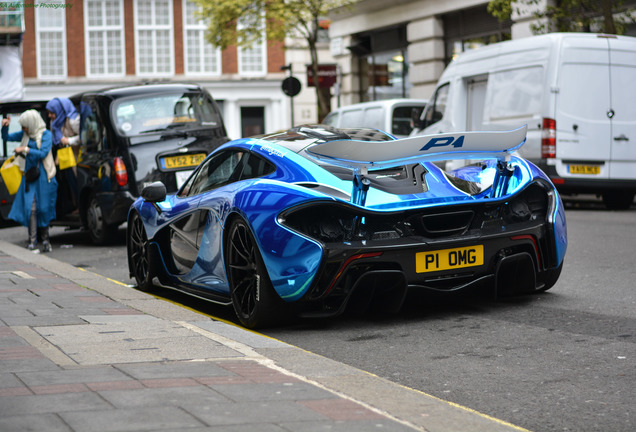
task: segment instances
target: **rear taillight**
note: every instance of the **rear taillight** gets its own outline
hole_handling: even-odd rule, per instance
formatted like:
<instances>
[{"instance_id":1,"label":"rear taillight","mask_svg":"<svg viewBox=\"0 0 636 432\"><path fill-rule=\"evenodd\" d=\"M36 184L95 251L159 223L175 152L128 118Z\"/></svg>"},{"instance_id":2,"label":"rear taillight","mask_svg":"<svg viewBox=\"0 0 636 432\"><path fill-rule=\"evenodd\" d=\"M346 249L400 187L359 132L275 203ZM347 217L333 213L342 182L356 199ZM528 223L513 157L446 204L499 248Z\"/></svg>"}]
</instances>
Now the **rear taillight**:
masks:
<instances>
[{"instance_id":1,"label":"rear taillight","mask_svg":"<svg viewBox=\"0 0 636 432\"><path fill-rule=\"evenodd\" d=\"M542 128L541 154L543 159L554 158L556 157L556 120L548 118L544 118Z\"/></svg>"},{"instance_id":2,"label":"rear taillight","mask_svg":"<svg viewBox=\"0 0 636 432\"><path fill-rule=\"evenodd\" d=\"M128 179L126 167L121 157L116 157L114 160L115 179L118 185L122 187L126 185L128 181Z\"/></svg>"}]
</instances>

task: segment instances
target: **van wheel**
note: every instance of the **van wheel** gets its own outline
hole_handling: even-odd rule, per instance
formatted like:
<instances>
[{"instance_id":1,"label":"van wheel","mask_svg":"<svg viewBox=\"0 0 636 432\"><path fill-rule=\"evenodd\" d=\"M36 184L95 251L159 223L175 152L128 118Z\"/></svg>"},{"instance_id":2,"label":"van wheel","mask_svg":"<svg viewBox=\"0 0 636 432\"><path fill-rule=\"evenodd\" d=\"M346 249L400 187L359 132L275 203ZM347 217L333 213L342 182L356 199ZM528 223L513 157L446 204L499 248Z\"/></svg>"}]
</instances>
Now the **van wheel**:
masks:
<instances>
[{"instance_id":1,"label":"van wheel","mask_svg":"<svg viewBox=\"0 0 636 432\"><path fill-rule=\"evenodd\" d=\"M602 198L605 205L607 209L616 210L625 210L629 209L633 202L635 196L634 192L628 191L622 191L619 190L615 191L610 191L603 193Z\"/></svg>"},{"instance_id":2,"label":"van wheel","mask_svg":"<svg viewBox=\"0 0 636 432\"><path fill-rule=\"evenodd\" d=\"M86 210L86 218L88 230L92 241L98 245L102 245L106 244L114 238L118 229L118 225L114 224L107 224L104 219L102 209L95 195L92 195L89 201L89 204Z\"/></svg>"}]
</instances>

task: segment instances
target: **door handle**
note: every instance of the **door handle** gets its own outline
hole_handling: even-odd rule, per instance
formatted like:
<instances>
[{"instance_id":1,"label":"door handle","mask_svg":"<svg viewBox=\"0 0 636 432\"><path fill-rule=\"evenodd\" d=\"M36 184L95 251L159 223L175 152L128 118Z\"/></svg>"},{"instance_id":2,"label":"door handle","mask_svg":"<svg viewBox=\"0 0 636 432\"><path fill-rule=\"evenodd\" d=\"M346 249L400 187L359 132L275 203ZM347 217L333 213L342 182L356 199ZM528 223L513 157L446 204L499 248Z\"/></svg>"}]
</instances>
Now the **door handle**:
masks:
<instances>
[{"instance_id":1,"label":"door handle","mask_svg":"<svg viewBox=\"0 0 636 432\"><path fill-rule=\"evenodd\" d=\"M623 134L619 135L621 136L614 137L614 140L617 141L629 141L629 138Z\"/></svg>"}]
</instances>

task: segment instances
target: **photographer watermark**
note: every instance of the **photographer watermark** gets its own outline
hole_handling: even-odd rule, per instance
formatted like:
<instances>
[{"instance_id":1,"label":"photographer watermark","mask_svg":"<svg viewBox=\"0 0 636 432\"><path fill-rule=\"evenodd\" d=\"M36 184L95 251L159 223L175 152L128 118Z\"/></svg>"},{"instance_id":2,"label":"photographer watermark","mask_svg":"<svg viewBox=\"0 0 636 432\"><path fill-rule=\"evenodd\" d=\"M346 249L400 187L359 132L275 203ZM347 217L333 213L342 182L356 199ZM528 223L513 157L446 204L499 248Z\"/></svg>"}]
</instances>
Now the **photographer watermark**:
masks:
<instances>
[{"instance_id":1,"label":"photographer watermark","mask_svg":"<svg viewBox=\"0 0 636 432\"><path fill-rule=\"evenodd\" d=\"M73 4L69 3L41 2L26 2L15 1L11 2L0 2L0 7L17 9L22 8L45 8L54 9L71 8Z\"/></svg>"}]
</instances>

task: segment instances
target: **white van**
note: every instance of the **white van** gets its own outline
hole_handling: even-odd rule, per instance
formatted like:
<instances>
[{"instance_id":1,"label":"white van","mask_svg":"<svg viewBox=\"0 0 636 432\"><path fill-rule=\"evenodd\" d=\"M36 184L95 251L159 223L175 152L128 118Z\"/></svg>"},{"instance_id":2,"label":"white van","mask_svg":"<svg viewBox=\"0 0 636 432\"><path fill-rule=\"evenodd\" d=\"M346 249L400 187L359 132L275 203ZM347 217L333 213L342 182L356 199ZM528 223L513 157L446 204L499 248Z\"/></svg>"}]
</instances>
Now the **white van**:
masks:
<instances>
[{"instance_id":1,"label":"white van","mask_svg":"<svg viewBox=\"0 0 636 432\"><path fill-rule=\"evenodd\" d=\"M334 110L326 116L322 123L328 125L339 128L362 127L369 127L378 129L400 138L407 137L412 130L412 112L414 108L420 114L426 105L426 100L420 99L391 99L369 102L365 102L342 107Z\"/></svg>"},{"instance_id":2,"label":"white van","mask_svg":"<svg viewBox=\"0 0 636 432\"><path fill-rule=\"evenodd\" d=\"M467 130L509 130L528 124L527 142L518 153L540 166L563 194L592 193L601 194L607 207L618 209L630 208L636 190L636 38L631 37L582 33L554 33L493 44L462 54L446 68L428 105L417 123L413 134L443 133Z\"/></svg>"}]
</instances>

